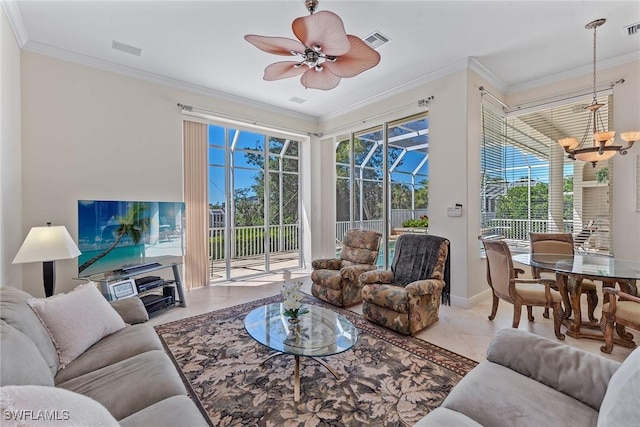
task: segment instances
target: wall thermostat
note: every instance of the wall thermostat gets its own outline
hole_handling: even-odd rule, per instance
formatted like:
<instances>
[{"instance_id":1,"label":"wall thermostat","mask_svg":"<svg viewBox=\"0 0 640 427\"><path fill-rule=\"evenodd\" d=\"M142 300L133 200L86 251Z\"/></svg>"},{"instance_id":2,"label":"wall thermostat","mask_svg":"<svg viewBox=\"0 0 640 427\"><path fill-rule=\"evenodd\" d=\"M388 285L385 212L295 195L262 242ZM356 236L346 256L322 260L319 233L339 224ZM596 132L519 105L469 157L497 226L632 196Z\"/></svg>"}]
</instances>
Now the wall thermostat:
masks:
<instances>
[{"instance_id":1,"label":"wall thermostat","mask_svg":"<svg viewBox=\"0 0 640 427\"><path fill-rule=\"evenodd\" d=\"M448 207L447 210L447 216L452 217L458 217L462 216L462 206L461 204L457 204L453 207Z\"/></svg>"}]
</instances>

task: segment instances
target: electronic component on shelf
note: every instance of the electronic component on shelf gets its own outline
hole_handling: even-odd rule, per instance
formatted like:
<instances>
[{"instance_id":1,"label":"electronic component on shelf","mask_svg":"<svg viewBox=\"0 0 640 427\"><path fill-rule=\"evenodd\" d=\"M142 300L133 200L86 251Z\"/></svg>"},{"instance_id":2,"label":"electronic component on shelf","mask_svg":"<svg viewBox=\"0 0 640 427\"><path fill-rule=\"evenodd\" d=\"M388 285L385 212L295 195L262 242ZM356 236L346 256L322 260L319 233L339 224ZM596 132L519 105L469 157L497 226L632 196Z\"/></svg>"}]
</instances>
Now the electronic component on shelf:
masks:
<instances>
[{"instance_id":1,"label":"electronic component on shelf","mask_svg":"<svg viewBox=\"0 0 640 427\"><path fill-rule=\"evenodd\" d=\"M135 279L136 286L139 293L165 285L167 282L159 276L146 276L139 278Z\"/></svg>"},{"instance_id":2,"label":"electronic component on shelf","mask_svg":"<svg viewBox=\"0 0 640 427\"><path fill-rule=\"evenodd\" d=\"M171 307L175 305L175 288L172 286L164 286L162 289L162 294L156 293L147 294L140 297L149 315L151 315L163 309Z\"/></svg>"}]
</instances>

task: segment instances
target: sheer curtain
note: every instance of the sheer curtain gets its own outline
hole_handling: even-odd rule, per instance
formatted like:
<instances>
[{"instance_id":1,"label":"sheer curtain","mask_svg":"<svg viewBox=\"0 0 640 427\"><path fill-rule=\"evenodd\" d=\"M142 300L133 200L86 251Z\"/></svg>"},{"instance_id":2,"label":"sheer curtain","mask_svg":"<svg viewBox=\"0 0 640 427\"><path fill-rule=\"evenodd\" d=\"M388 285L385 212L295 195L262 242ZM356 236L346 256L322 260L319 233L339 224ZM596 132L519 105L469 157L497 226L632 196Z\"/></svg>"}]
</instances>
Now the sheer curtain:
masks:
<instances>
[{"instance_id":1,"label":"sheer curtain","mask_svg":"<svg viewBox=\"0 0 640 427\"><path fill-rule=\"evenodd\" d=\"M186 208L186 247L184 284L188 289L209 285L208 267L209 259L207 239L208 235L208 214L207 179L207 162L202 160L207 158L207 125L200 123L184 120L183 125L184 165L184 193Z\"/></svg>"}]
</instances>

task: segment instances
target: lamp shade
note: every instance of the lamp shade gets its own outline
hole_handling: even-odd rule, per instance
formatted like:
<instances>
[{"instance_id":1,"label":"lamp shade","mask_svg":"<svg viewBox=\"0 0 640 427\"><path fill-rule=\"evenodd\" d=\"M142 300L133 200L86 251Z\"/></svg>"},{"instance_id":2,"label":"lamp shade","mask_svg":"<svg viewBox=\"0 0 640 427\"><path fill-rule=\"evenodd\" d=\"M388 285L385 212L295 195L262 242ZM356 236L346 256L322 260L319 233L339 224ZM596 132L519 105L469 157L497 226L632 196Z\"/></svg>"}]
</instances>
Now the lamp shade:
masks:
<instances>
[{"instance_id":1,"label":"lamp shade","mask_svg":"<svg viewBox=\"0 0 640 427\"><path fill-rule=\"evenodd\" d=\"M31 229L13 261L13 264L20 263L43 262L74 258L82 254L68 232L65 226L39 226Z\"/></svg>"}]
</instances>

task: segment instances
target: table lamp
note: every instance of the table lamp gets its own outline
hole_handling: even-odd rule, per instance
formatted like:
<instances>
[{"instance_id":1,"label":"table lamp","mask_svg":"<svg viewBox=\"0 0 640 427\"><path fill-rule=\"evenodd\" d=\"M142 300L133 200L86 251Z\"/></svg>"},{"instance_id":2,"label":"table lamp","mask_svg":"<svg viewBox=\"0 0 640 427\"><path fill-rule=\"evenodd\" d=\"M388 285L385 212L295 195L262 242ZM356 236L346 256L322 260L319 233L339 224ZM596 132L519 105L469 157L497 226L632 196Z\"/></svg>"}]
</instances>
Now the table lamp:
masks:
<instances>
[{"instance_id":1,"label":"table lamp","mask_svg":"<svg viewBox=\"0 0 640 427\"><path fill-rule=\"evenodd\" d=\"M68 232L65 226L52 226L49 221L46 226L32 227L25 240L14 259L12 263L15 264L20 263L43 262L43 277L45 293L46 297L52 296L55 289L55 260L75 258L81 254L81 253Z\"/></svg>"}]
</instances>

